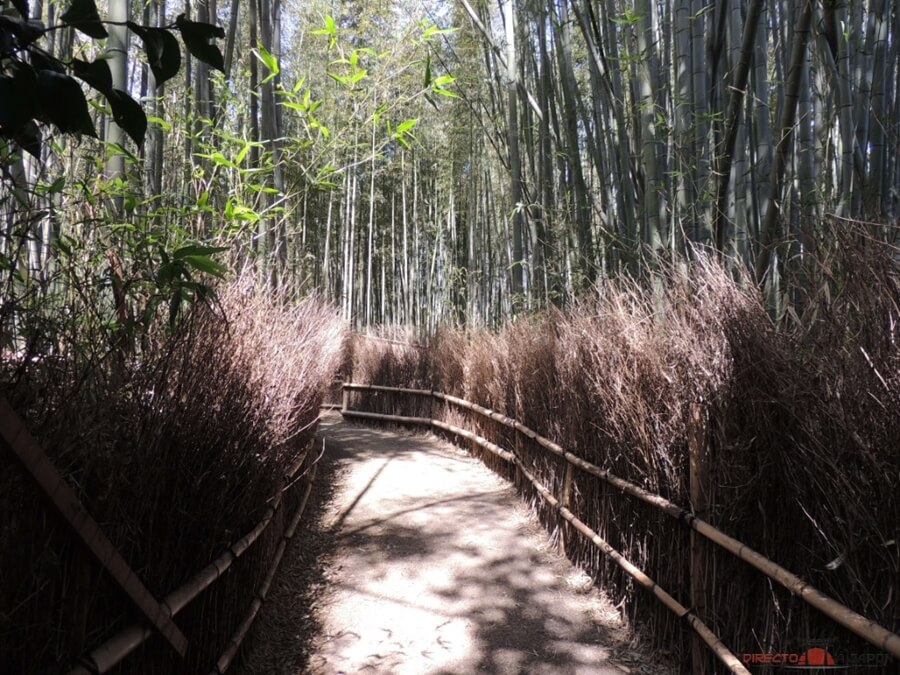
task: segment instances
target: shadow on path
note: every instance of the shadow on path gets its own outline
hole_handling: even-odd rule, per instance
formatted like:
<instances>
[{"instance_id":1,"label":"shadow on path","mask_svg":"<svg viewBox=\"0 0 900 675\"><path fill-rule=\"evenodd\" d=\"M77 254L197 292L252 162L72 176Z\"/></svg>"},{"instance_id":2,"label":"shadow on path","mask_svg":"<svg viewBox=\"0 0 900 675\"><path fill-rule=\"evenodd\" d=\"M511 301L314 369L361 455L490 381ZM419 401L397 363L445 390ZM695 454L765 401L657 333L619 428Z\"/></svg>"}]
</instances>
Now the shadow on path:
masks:
<instances>
[{"instance_id":1,"label":"shadow on path","mask_svg":"<svg viewBox=\"0 0 900 675\"><path fill-rule=\"evenodd\" d=\"M337 415L328 415L320 433L326 448L306 523L292 544L245 658L244 673L408 673L412 675L463 673L623 673L609 658L611 649L625 639L616 614L585 577L549 549L546 540L509 486L460 450L431 436L411 435L341 423Z\"/></svg>"}]
</instances>

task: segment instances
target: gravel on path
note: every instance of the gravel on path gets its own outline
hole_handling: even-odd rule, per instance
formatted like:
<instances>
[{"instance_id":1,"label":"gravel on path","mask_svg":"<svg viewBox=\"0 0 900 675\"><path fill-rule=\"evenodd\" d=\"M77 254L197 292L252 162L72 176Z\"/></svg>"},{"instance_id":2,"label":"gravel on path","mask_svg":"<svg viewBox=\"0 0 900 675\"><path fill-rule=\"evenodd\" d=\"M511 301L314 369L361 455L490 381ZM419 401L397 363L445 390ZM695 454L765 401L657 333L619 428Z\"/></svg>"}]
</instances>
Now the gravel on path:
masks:
<instances>
[{"instance_id":1,"label":"gravel on path","mask_svg":"<svg viewBox=\"0 0 900 675\"><path fill-rule=\"evenodd\" d=\"M270 598L257 625L242 666L245 675L368 673L423 675L483 673L582 673L594 675L615 675L636 671L612 661L612 651L626 647L627 635L616 612L586 577L552 549L548 539L511 487L462 450L433 436L407 434L344 423L337 414L325 415L320 433L325 452L307 525L295 537Z\"/></svg>"}]
</instances>

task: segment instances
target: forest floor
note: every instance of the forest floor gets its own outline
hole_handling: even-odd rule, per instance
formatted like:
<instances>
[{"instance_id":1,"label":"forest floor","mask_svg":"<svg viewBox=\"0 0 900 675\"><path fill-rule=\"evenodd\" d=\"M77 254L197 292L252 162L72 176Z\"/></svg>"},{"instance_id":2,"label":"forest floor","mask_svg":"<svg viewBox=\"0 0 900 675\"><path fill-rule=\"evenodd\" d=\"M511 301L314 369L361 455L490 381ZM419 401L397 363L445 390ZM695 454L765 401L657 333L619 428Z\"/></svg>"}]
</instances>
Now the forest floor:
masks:
<instances>
[{"instance_id":1,"label":"forest floor","mask_svg":"<svg viewBox=\"0 0 900 675\"><path fill-rule=\"evenodd\" d=\"M318 439L324 452L308 516L292 542L241 665L245 675L319 673L384 673L413 675L463 673L587 673L603 675L660 671L635 651L631 636L617 612L585 575L556 553L546 534L509 485L463 451L432 436L383 430L343 423L336 412L325 415Z\"/></svg>"}]
</instances>

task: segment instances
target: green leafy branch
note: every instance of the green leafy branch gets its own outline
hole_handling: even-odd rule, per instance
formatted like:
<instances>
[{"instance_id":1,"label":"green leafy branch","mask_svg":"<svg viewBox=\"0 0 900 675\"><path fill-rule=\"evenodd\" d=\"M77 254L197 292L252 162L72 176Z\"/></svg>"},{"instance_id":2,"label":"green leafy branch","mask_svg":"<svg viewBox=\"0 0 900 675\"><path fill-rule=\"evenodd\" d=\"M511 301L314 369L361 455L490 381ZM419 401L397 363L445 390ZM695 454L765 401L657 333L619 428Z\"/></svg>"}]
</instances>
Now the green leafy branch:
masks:
<instances>
[{"instance_id":1,"label":"green leafy branch","mask_svg":"<svg viewBox=\"0 0 900 675\"><path fill-rule=\"evenodd\" d=\"M69 26L93 39L104 39L109 36L105 25L124 25L141 39L148 64L158 86L175 76L181 68L181 49L174 33L179 33L190 55L224 73L224 58L213 40L224 37L224 30L214 25L187 20L183 14L166 27L143 26L131 21L120 23L101 20L94 0L73 0L61 17L61 25L46 28L38 21L28 20L28 0L14 0L13 5L21 16L0 15L0 45L4 46L0 58L0 137L36 157L40 157L42 140L38 122L53 124L61 133L98 137L80 81L101 94L107 100L113 119L140 148L143 144L147 128L147 117L141 105L126 92L113 86L113 78L106 57L87 62L77 58L64 62L39 46L39 41L52 31Z\"/></svg>"}]
</instances>

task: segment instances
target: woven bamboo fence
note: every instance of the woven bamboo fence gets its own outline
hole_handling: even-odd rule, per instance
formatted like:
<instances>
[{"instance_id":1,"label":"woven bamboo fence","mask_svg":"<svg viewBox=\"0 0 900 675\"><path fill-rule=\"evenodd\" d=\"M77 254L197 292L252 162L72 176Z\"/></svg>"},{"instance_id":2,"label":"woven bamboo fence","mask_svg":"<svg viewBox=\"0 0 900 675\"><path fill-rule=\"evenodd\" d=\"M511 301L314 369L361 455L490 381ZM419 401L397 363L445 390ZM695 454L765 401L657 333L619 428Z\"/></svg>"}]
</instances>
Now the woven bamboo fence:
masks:
<instances>
[{"instance_id":1,"label":"woven bamboo fence","mask_svg":"<svg viewBox=\"0 0 900 675\"><path fill-rule=\"evenodd\" d=\"M469 441L484 449L493 457L511 466L514 473L509 476L518 483L523 478L558 517L599 550L694 631L695 644L705 644L723 666L733 673L750 673L739 658L718 638L704 621L701 612L707 562L703 548L691 539L691 608L686 607L623 556L572 511L571 500L575 469L596 478L628 497L650 506L690 530L691 535L699 537L747 564L850 632L887 654L900 660L900 636L827 596L794 574L699 517L699 513L705 512L708 474L701 434L690 440L692 510L684 509L670 501L577 456L514 419L460 398L436 391L353 383L344 383L341 413L347 418L431 428ZM564 460L567 469L555 493L540 483L521 455L471 431L435 418L434 403L468 411L505 428L514 435L504 437L512 448L518 448L517 436L524 437L551 455ZM422 415L409 416L353 410L350 405L352 392L406 396L412 399L409 407ZM705 672L705 657L695 647L692 651L692 669L695 674ZM699 425L702 416L695 414Z\"/></svg>"}]
</instances>

